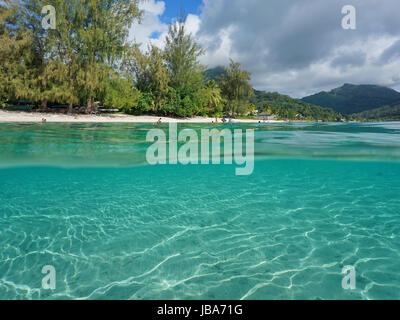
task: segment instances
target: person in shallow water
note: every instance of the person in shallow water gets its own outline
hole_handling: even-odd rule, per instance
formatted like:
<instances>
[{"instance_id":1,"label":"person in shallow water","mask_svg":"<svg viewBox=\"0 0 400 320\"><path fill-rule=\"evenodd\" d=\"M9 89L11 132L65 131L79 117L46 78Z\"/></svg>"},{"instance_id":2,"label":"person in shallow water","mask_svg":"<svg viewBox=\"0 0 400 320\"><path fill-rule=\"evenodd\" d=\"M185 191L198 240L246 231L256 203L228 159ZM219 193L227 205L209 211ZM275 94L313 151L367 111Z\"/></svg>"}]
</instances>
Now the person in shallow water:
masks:
<instances>
[{"instance_id":1,"label":"person in shallow water","mask_svg":"<svg viewBox=\"0 0 400 320\"><path fill-rule=\"evenodd\" d=\"M161 124L162 122L161 121L161 117L157 122L157 124Z\"/></svg>"}]
</instances>

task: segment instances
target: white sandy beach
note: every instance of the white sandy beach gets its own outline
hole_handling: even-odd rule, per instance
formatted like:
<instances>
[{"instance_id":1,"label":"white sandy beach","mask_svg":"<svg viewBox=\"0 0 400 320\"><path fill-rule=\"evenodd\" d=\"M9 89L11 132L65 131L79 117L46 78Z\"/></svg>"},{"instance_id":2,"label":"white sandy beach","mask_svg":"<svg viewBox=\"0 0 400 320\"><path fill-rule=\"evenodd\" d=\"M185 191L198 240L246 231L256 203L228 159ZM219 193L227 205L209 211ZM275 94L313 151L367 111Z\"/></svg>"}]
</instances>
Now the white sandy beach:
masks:
<instances>
[{"instance_id":1,"label":"white sandy beach","mask_svg":"<svg viewBox=\"0 0 400 320\"><path fill-rule=\"evenodd\" d=\"M48 113L28 112L8 111L0 110L0 123L15 123L19 122L24 123L29 123L42 122L43 117L49 123L156 123L160 118L160 117L150 116L135 116L119 114L117 115L102 115L98 116L92 115L79 115L76 117L71 115ZM161 117L163 123L169 123L173 122L182 123L210 123L215 122L215 118L207 118L199 117L180 119ZM233 123L258 123L258 120L240 120L234 119ZM279 121L265 121L268 123L281 122ZM222 122L220 118L217 122Z\"/></svg>"}]
</instances>

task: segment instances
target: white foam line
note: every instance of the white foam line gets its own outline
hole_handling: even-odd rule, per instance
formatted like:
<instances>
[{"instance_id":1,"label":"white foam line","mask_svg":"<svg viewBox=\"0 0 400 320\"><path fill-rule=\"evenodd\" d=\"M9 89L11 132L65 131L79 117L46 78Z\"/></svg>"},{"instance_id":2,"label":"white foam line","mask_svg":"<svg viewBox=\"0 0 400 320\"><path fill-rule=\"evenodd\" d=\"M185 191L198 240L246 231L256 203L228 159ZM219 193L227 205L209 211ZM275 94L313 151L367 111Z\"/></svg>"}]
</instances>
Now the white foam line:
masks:
<instances>
[{"instance_id":1,"label":"white foam line","mask_svg":"<svg viewBox=\"0 0 400 320\"><path fill-rule=\"evenodd\" d=\"M180 231L171 236L171 237L156 244L152 247L151 248L147 248L144 250L140 252L131 252L132 255L141 255L146 253L166 243L180 236L188 231L190 231L189 229L185 229L185 230Z\"/></svg>"},{"instance_id":2,"label":"white foam line","mask_svg":"<svg viewBox=\"0 0 400 320\"><path fill-rule=\"evenodd\" d=\"M271 284L272 283L261 283L263 284L259 284L250 289L241 299L240 297L240 300L244 300L246 299L254 293L260 289L267 286Z\"/></svg>"},{"instance_id":3,"label":"white foam line","mask_svg":"<svg viewBox=\"0 0 400 320\"><path fill-rule=\"evenodd\" d=\"M5 286L9 286L15 289L15 290L19 290L28 291L26 292L30 295L33 293L40 293L40 291L39 289L35 289L28 287L30 286L19 284L15 284L14 282L5 280L6 279L0 279L0 284L4 284Z\"/></svg>"}]
</instances>

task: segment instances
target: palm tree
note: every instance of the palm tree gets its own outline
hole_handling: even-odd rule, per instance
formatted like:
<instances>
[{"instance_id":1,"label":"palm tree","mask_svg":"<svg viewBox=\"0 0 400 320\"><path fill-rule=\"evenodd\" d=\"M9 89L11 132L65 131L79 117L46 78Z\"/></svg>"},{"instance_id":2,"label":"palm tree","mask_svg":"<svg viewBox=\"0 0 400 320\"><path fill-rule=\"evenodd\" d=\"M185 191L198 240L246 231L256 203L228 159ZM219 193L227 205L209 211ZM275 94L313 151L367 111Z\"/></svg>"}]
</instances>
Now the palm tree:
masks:
<instances>
[{"instance_id":1,"label":"palm tree","mask_svg":"<svg viewBox=\"0 0 400 320\"><path fill-rule=\"evenodd\" d=\"M208 81L206 86L208 90L208 106L210 107L214 107L214 108L218 106L222 103L221 89L219 88L217 84L214 80L209 80L211 81Z\"/></svg>"}]
</instances>

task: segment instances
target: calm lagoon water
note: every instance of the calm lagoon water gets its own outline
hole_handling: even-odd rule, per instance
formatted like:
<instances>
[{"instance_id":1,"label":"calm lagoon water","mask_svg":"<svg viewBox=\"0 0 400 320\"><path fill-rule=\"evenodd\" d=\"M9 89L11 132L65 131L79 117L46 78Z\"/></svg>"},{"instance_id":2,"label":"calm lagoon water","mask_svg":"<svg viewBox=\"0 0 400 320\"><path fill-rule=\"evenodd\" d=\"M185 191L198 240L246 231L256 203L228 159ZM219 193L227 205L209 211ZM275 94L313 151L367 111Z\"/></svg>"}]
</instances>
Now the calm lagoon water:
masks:
<instances>
[{"instance_id":1,"label":"calm lagoon water","mask_svg":"<svg viewBox=\"0 0 400 320\"><path fill-rule=\"evenodd\" d=\"M256 157L254 173L249 176L235 176L235 165L186 165L149 166L145 162L146 134L153 125L133 124L49 124L0 124L0 299L400 299L400 123L350 124L284 124L232 125L236 128L254 128ZM42 268L47 264L56 268L56 290L42 290ZM342 289L342 268L348 265L356 268L356 290ZM179 125L179 129L192 128L199 130L207 125ZM220 125L220 129L233 127Z\"/></svg>"}]
</instances>

